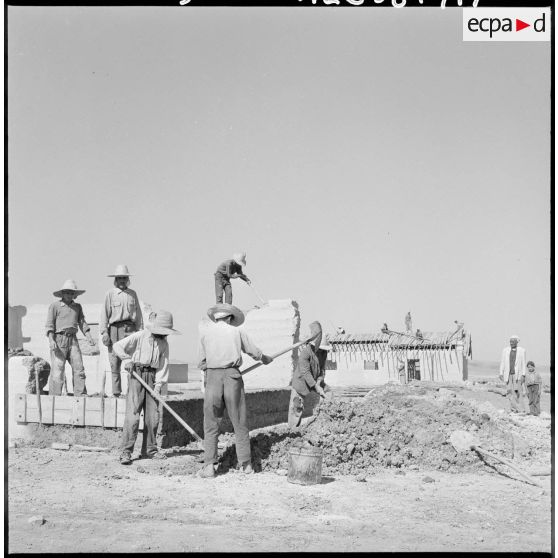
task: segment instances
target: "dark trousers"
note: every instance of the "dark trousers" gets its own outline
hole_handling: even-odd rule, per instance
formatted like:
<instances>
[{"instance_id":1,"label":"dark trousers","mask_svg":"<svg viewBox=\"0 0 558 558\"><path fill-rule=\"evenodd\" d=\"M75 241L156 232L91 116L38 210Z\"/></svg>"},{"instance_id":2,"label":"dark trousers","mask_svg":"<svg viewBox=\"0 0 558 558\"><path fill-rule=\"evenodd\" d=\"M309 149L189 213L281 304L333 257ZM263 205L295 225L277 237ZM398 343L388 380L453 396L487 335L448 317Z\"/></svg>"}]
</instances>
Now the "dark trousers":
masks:
<instances>
[{"instance_id":1,"label":"dark trousers","mask_svg":"<svg viewBox=\"0 0 558 558\"><path fill-rule=\"evenodd\" d=\"M51 370L49 382L49 395L61 395L65 376L65 363L69 362L72 370L73 378L73 390L74 396L81 396L87 394L85 382L86 377L83 362L82 355L76 335L68 336L64 334L55 334L55 339L58 349L50 351L51 357Z\"/></svg>"},{"instance_id":2,"label":"dark trousers","mask_svg":"<svg viewBox=\"0 0 558 558\"><path fill-rule=\"evenodd\" d=\"M218 455L217 451L220 420L223 416L225 407L234 429L237 459L240 464L250 462L251 458L249 431L247 423L244 383L238 368L227 368L225 369L207 369L204 404L204 442L205 454L204 459L205 463L217 463Z\"/></svg>"},{"instance_id":3,"label":"dark trousers","mask_svg":"<svg viewBox=\"0 0 558 558\"><path fill-rule=\"evenodd\" d=\"M535 384L527 386L527 393L529 404L531 414L536 416L540 415L540 406L541 386L538 384Z\"/></svg>"},{"instance_id":4,"label":"dark trousers","mask_svg":"<svg viewBox=\"0 0 558 558\"><path fill-rule=\"evenodd\" d=\"M216 303L223 303L223 292L225 296L225 302L232 305L232 289L231 284L229 278L224 276L219 273L215 273L215 285Z\"/></svg>"},{"instance_id":5,"label":"dark trousers","mask_svg":"<svg viewBox=\"0 0 558 558\"><path fill-rule=\"evenodd\" d=\"M146 454L151 455L157 452L157 448L156 435L159 418L158 403L145 389L136 378L130 375L126 400L126 408L125 417L122 434L122 440L121 447L122 451L127 451L132 452L134 447L138 432L140 415L143 408L144 413L144 427L142 445L142 454ZM142 369L134 367L134 369L147 385L153 389L155 377L155 371Z\"/></svg>"},{"instance_id":6,"label":"dark trousers","mask_svg":"<svg viewBox=\"0 0 558 558\"><path fill-rule=\"evenodd\" d=\"M121 360L114 352L112 348L112 344L128 336L136 331L135 323L129 322L121 322L110 325L109 328L110 343L108 347L108 355L112 376L112 391L113 395L120 395L122 391L121 380Z\"/></svg>"}]
</instances>

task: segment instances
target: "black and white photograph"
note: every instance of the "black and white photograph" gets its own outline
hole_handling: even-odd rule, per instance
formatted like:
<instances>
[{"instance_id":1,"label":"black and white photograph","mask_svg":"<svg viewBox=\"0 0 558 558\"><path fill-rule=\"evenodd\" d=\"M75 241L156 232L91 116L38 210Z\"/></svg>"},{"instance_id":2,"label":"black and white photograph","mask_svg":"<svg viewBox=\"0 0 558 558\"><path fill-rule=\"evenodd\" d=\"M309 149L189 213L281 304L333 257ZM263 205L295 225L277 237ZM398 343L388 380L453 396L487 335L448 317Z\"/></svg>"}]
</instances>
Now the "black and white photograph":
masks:
<instances>
[{"instance_id":1,"label":"black and white photograph","mask_svg":"<svg viewBox=\"0 0 558 558\"><path fill-rule=\"evenodd\" d=\"M48 3L14 0L5 3L4 416L4 502L5 554L212 553L532 553L551 556L554 551L554 69L554 2L455 0L297 0L263 3L205 1Z\"/></svg>"}]
</instances>

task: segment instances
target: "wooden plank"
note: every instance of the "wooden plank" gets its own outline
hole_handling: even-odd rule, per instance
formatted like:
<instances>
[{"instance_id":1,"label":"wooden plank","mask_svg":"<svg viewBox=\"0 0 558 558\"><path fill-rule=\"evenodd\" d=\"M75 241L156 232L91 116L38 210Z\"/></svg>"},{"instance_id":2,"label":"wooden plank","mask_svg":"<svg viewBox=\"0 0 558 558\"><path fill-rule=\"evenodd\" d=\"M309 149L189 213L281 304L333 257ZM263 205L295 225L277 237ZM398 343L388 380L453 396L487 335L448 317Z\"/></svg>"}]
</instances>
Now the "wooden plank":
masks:
<instances>
[{"instance_id":1,"label":"wooden plank","mask_svg":"<svg viewBox=\"0 0 558 558\"><path fill-rule=\"evenodd\" d=\"M117 425L117 398L106 398L104 405L105 406L104 413L104 423L105 427L110 428L115 428Z\"/></svg>"},{"instance_id":2,"label":"wooden plank","mask_svg":"<svg viewBox=\"0 0 558 558\"><path fill-rule=\"evenodd\" d=\"M26 411L26 405L27 399L26 394L16 394L14 401L14 408L15 418L16 422L20 422L24 423L27 422Z\"/></svg>"},{"instance_id":3,"label":"wooden plank","mask_svg":"<svg viewBox=\"0 0 558 558\"><path fill-rule=\"evenodd\" d=\"M54 400L55 396L43 395L41 396L42 416L43 424L54 424Z\"/></svg>"},{"instance_id":4,"label":"wooden plank","mask_svg":"<svg viewBox=\"0 0 558 558\"><path fill-rule=\"evenodd\" d=\"M85 397L73 397L72 414L72 425L77 426L85 426Z\"/></svg>"},{"instance_id":5,"label":"wooden plank","mask_svg":"<svg viewBox=\"0 0 558 558\"><path fill-rule=\"evenodd\" d=\"M54 403L54 424L73 424L73 396L55 396Z\"/></svg>"},{"instance_id":6,"label":"wooden plank","mask_svg":"<svg viewBox=\"0 0 558 558\"><path fill-rule=\"evenodd\" d=\"M91 397L85 399L85 426L102 426L101 405L101 401L102 401L100 397Z\"/></svg>"}]
</instances>

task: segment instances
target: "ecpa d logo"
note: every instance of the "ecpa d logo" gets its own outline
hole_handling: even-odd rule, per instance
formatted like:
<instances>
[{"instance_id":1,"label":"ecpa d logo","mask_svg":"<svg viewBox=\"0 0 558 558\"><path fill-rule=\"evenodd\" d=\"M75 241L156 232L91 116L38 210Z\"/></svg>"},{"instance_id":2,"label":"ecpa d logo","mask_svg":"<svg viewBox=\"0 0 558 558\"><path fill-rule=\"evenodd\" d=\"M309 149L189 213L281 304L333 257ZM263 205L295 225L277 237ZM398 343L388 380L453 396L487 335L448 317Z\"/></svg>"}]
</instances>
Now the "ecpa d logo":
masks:
<instances>
[{"instance_id":1,"label":"ecpa d logo","mask_svg":"<svg viewBox=\"0 0 558 558\"><path fill-rule=\"evenodd\" d=\"M463 13L463 41L549 41L552 23L550 8L464 8Z\"/></svg>"}]
</instances>

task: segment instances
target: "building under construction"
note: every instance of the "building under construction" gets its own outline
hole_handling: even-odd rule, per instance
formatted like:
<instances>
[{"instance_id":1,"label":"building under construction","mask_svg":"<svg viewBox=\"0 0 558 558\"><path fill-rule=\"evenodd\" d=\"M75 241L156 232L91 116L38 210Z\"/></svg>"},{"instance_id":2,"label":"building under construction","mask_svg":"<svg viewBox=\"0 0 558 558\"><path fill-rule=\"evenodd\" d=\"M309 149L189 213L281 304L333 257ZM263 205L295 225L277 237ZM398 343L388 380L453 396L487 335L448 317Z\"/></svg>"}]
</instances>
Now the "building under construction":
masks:
<instances>
[{"instance_id":1,"label":"building under construction","mask_svg":"<svg viewBox=\"0 0 558 558\"><path fill-rule=\"evenodd\" d=\"M472 356L471 335L460 325L455 329L443 332L424 332L418 335L384 330L378 333L352 334L348 333L329 335L327 339L332 348L328 356L327 368L334 370L360 371L374 376L370 379L377 383L396 381L407 382L413 380L446 381L456 381L467 380L468 376L467 362Z\"/></svg>"}]
</instances>

